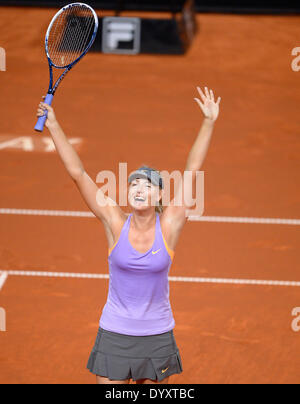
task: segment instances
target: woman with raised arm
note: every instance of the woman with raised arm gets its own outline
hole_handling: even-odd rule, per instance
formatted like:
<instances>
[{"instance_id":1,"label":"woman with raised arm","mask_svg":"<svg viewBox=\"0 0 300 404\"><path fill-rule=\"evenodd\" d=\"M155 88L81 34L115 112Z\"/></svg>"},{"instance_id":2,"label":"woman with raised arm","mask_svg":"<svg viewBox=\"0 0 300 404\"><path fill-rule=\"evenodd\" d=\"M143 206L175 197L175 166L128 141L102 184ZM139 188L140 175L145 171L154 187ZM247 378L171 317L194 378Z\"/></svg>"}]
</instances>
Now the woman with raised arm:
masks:
<instances>
[{"instance_id":1,"label":"woman with raised arm","mask_svg":"<svg viewBox=\"0 0 300 404\"><path fill-rule=\"evenodd\" d=\"M108 297L101 316L97 337L86 367L95 375L98 384L129 384L131 379L140 384L151 384L168 383L170 375L182 373L182 362L173 331L175 324L169 298L169 289L168 276L174 255L175 248L184 224L187 220L186 213L189 207L184 203L178 207L177 194L165 209L161 203L164 185L160 172L147 166L143 166L130 175L128 181L130 185L128 195L128 199L132 212L128 217L116 203L104 195L92 179L88 176L78 155L70 144L55 117L53 109L44 103L40 103L37 115L42 116L46 109L48 114L46 125L50 132L58 153L89 208L103 224L108 242L108 259L110 276ZM185 191L191 193L194 182L206 156L215 123L219 114L220 96L215 103L213 91L206 88L204 94L198 86L200 98L195 98L204 115L203 124L188 156L185 171L193 171L193 182L184 184L184 178L179 192Z\"/></svg>"}]
</instances>

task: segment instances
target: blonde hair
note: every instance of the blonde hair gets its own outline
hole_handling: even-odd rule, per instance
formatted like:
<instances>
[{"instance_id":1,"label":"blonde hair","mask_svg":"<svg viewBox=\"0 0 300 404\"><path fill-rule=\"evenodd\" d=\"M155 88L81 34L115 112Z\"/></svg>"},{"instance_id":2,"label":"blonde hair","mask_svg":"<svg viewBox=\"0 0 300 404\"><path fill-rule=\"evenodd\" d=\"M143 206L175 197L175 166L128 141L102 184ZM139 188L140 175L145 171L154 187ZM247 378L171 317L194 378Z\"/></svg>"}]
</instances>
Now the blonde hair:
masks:
<instances>
[{"instance_id":1,"label":"blonde hair","mask_svg":"<svg viewBox=\"0 0 300 404\"><path fill-rule=\"evenodd\" d=\"M163 213L163 209L164 209L162 202L162 198L161 198L158 205L155 208L155 212L159 213L159 214ZM143 164L143 168L148 168L146 169L154 170L158 172L160 175L160 171L155 168L149 166L145 164Z\"/></svg>"},{"instance_id":2,"label":"blonde hair","mask_svg":"<svg viewBox=\"0 0 300 404\"><path fill-rule=\"evenodd\" d=\"M159 202L159 205L155 207L155 212L159 213L159 214L163 213L163 208L164 210L162 203L162 198Z\"/></svg>"}]
</instances>

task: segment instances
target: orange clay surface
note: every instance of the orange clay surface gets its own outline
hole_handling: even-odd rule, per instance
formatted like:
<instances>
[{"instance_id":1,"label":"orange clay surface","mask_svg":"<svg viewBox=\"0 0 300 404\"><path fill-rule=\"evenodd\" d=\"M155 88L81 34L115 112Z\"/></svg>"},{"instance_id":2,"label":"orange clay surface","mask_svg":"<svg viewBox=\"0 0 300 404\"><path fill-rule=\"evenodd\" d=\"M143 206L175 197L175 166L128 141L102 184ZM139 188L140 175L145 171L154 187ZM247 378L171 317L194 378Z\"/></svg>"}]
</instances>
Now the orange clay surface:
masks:
<instances>
[{"instance_id":1,"label":"orange clay surface","mask_svg":"<svg viewBox=\"0 0 300 404\"><path fill-rule=\"evenodd\" d=\"M56 94L53 104L58 118L68 137L82 139L76 148L89 175L95 180L98 171L111 170L118 174L118 162L128 162L128 172L145 163L163 170L184 170L185 162L202 123L202 113L193 98L197 96L196 86L207 86L222 98L221 111L204 165L205 177L205 216L300 218L300 125L299 116L300 94L300 73L292 70L292 49L300 45L300 16L251 16L198 14L199 32L186 56L115 56L91 53L69 74ZM300 383L300 333L292 330L292 309L300 306L300 287L170 282L170 297L176 323L174 332L182 357L184 373L170 377L170 383ZM0 383L94 383L96 378L85 369L96 336L99 318L107 297L108 280L102 280L9 276L0 293L0 306L7 311L7 332L0 332ZM29 151L14 147L0 148L0 208L88 211L87 207L56 153L43 151L42 138L50 137L46 129L42 135L34 132L36 108L48 85L48 69L43 47L43 40L47 26L55 11L44 9L0 8L0 46L7 51L7 72L0 72L0 143L25 135L38 145ZM288 225L187 222L177 246L170 276L300 281L299 263L300 239L299 226ZM96 218L88 218L6 215L0 216L0 270L50 271L80 273L108 273L107 244L102 224Z\"/></svg>"}]
</instances>

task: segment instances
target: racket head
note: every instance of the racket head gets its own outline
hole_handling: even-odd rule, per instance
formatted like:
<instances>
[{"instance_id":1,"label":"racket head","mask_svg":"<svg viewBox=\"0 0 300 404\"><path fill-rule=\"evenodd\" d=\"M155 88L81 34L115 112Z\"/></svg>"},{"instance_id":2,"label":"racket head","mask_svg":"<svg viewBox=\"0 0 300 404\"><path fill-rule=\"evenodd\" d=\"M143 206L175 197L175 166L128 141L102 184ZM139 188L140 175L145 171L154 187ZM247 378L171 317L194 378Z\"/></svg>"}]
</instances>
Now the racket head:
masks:
<instances>
[{"instance_id":1,"label":"racket head","mask_svg":"<svg viewBox=\"0 0 300 404\"><path fill-rule=\"evenodd\" d=\"M51 21L47 30L45 40L45 49L49 64L59 69L64 69L72 67L76 63L86 54L91 47L96 37L98 29L99 23L97 15L93 9L88 5L84 3L72 3L67 5L58 11Z\"/></svg>"}]
</instances>

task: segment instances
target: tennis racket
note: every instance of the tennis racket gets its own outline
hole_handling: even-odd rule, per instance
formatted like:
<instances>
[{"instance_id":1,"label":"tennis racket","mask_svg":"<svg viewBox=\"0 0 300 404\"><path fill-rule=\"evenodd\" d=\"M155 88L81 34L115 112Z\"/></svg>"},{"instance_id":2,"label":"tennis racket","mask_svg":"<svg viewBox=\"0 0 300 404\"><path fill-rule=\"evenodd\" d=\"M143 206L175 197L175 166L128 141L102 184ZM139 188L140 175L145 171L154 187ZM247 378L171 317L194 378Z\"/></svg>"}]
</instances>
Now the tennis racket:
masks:
<instances>
[{"instance_id":1,"label":"tennis racket","mask_svg":"<svg viewBox=\"0 0 300 404\"><path fill-rule=\"evenodd\" d=\"M55 93L59 85L66 75L85 55L91 47L95 39L98 29L98 18L95 12L89 5L82 3L72 3L62 8L53 18L48 28L45 39L45 47L46 55L48 60L50 77L48 93L45 98L44 103L51 105ZM38 118L38 121L34 129L39 132L42 132L47 118L47 110L44 116ZM64 70L53 86L53 68Z\"/></svg>"}]
</instances>

